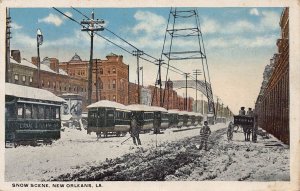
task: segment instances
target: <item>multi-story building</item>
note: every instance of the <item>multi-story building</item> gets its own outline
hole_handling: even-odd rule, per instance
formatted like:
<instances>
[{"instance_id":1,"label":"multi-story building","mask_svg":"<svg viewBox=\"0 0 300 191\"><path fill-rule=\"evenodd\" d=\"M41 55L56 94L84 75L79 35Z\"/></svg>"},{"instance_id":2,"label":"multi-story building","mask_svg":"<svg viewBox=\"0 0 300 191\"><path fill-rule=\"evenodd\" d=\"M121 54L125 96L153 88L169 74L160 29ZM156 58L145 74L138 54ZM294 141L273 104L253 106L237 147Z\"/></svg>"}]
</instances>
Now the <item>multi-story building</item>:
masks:
<instances>
[{"instance_id":1,"label":"multi-story building","mask_svg":"<svg viewBox=\"0 0 300 191\"><path fill-rule=\"evenodd\" d=\"M285 143L289 144L289 9L284 7L281 17L280 21L281 33L281 38L277 40L278 53L274 54L273 58L271 60L270 65L266 66L263 78L262 86L255 105L255 111L258 116L258 124L259 126L275 136Z\"/></svg>"},{"instance_id":2,"label":"multi-story building","mask_svg":"<svg viewBox=\"0 0 300 191\"><path fill-rule=\"evenodd\" d=\"M112 53L106 56L107 60L93 59L93 66L92 85L93 83L92 92L92 102L104 99L118 102L127 105L128 101L129 66L124 63L122 55L117 55ZM89 61L84 61L75 53L71 60L67 62L60 62L59 67L67 72L71 76L87 79Z\"/></svg>"},{"instance_id":3,"label":"multi-story building","mask_svg":"<svg viewBox=\"0 0 300 191\"><path fill-rule=\"evenodd\" d=\"M38 75L37 58L32 56L32 61L26 60L28 59L21 58L20 51L14 50L12 52L12 58L10 59L11 77L9 82L17 84L45 89L59 96L65 93L75 93L81 95L85 99L87 92L87 80L81 78L70 76L63 70L58 67L59 61L55 58L49 58L47 57L42 60L40 66L40 79L38 84ZM83 104L85 107L86 100L83 100Z\"/></svg>"}]
</instances>

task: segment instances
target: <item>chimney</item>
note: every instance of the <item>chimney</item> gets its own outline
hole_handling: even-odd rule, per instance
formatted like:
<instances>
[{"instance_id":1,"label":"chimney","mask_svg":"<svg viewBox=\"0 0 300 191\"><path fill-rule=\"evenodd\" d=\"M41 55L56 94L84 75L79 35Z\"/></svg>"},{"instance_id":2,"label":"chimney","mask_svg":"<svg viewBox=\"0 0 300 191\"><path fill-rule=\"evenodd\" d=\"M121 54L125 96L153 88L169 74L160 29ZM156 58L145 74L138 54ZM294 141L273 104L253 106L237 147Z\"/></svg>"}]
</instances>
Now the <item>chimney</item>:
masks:
<instances>
[{"instance_id":1,"label":"chimney","mask_svg":"<svg viewBox=\"0 0 300 191\"><path fill-rule=\"evenodd\" d=\"M32 65L33 63L36 67L38 64L38 58L36 57L32 57L31 59Z\"/></svg>"},{"instance_id":2,"label":"chimney","mask_svg":"<svg viewBox=\"0 0 300 191\"><path fill-rule=\"evenodd\" d=\"M56 72L57 73L59 73L59 60L55 58L50 58L50 69Z\"/></svg>"},{"instance_id":3,"label":"chimney","mask_svg":"<svg viewBox=\"0 0 300 191\"><path fill-rule=\"evenodd\" d=\"M11 50L11 55L14 60L19 63L21 63L21 55L19 50Z\"/></svg>"}]
</instances>

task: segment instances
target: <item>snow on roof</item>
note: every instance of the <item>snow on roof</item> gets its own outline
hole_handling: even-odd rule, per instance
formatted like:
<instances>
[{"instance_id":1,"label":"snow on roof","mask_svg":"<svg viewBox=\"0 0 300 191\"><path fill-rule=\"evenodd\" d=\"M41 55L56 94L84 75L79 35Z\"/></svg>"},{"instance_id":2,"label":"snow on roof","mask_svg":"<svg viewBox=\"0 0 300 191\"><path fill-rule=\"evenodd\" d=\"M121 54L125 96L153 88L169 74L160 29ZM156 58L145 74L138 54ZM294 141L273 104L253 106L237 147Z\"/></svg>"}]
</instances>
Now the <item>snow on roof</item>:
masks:
<instances>
[{"instance_id":1,"label":"snow on roof","mask_svg":"<svg viewBox=\"0 0 300 191\"><path fill-rule=\"evenodd\" d=\"M165 108L156 106L149 106L154 110L152 111L156 111L167 112L167 110Z\"/></svg>"},{"instance_id":2,"label":"snow on roof","mask_svg":"<svg viewBox=\"0 0 300 191\"><path fill-rule=\"evenodd\" d=\"M208 117L213 117L215 115L213 114L208 113L207 116Z\"/></svg>"},{"instance_id":3,"label":"snow on roof","mask_svg":"<svg viewBox=\"0 0 300 191\"><path fill-rule=\"evenodd\" d=\"M39 100L44 100L58 102L65 102L65 100L46 90L42 89L25 86L9 83L5 83L5 95L8 95L23 98L27 98Z\"/></svg>"},{"instance_id":4,"label":"snow on roof","mask_svg":"<svg viewBox=\"0 0 300 191\"><path fill-rule=\"evenodd\" d=\"M56 73L56 72L51 69L50 70L50 66L49 68L48 66L44 64L40 64L40 70L47 71L47 72Z\"/></svg>"},{"instance_id":5,"label":"snow on roof","mask_svg":"<svg viewBox=\"0 0 300 191\"><path fill-rule=\"evenodd\" d=\"M168 113L173 114L179 114L180 111L175 109L171 109L173 110L168 110Z\"/></svg>"},{"instance_id":6,"label":"snow on roof","mask_svg":"<svg viewBox=\"0 0 300 191\"><path fill-rule=\"evenodd\" d=\"M12 58L10 58L10 62L13 63L18 64L32 68L38 69L37 68L37 66L36 66L30 62L26 60L22 59L21 62L22 63L19 63Z\"/></svg>"},{"instance_id":7,"label":"snow on roof","mask_svg":"<svg viewBox=\"0 0 300 191\"><path fill-rule=\"evenodd\" d=\"M64 75L69 75L66 73L67 72L62 69L59 69L59 74Z\"/></svg>"},{"instance_id":8,"label":"snow on roof","mask_svg":"<svg viewBox=\"0 0 300 191\"><path fill-rule=\"evenodd\" d=\"M126 106L128 110L135 111L153 111L151 107L152 106L137 104L134 104Z\"/></svg>"},{"instance_id":9,"label":"snow on roof","mask_svg":"<svg viewBox=\"0 0 300 191\"><path fill-rule=\"evenodd\" d=\"M88 106L87 107L87 108L91 108L106 107L120 109L124 110L128 110L128 109L125 105L115 102L107 100L103 100L99 101Z\"/></svg>"},{"instance_id":10,"label":"snow on roof","mask_svg":"<svg viewBox=\"0 0 300 191\"><path fill-rule=\"evenodd\" d=\"M128 105L127 108L132 111L157 111L166 112L168 111L164 108L155 106L151 106L139 104L131 104L133 105Z\"/></svg>"},{"instance_id":11,"label":"snow on roof","mask_svg":"<svg viewBox=\"0 0 300 191\"><path fill-rule=\"evenodd\" d=\"M13 59L11 57L10 62L18 64L29 67L36 69L37 69L37 66L36 66L26 59L22 59L21 62L22 63L19 63ZM46 65L41 63L40 66L40 70L47 71L47 72L56 73L56 72L51 69ZM65 75L64 73L63 75Z\"/></svg>"}]
</instances>

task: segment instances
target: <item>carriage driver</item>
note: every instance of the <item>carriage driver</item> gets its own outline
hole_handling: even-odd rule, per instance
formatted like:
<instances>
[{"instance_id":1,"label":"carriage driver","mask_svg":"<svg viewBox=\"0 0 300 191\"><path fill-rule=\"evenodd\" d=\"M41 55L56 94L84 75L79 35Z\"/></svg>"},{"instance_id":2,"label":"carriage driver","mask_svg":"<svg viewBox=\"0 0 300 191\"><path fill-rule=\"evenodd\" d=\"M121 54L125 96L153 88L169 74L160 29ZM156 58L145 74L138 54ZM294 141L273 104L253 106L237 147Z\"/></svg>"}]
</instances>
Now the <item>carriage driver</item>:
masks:
<instances>
[{"instance_id":1,"label":"carriage driver","mask_svg":"<svg viewBox=\"0 0 300 191\"><path fill-rule=\"evenodd\" d=\"M208 151L207 145L208 137L210 136L211 132L209 125L208 127L208 122L206 121L204 121L204 125L200 130L200 142L201 140L199 150L203 150L202 149L204 145L206 151Z\"/></svg>"},{"instance_id":2,"label":"carriage driver","mask_svg":"<svg viewBox=\"0 0 300 191\"><path fill-rule=\"evenodd\" d=\"M136 116L133 114L132 113L130 126L129 133L130 133L132 138L133 138L133 142L135 145L139 144L137 145L141 145L141 142L139 136L140 132L140 128L141 128L139 124L138 123L137 116Z\"/></svg>"}]
</instances>

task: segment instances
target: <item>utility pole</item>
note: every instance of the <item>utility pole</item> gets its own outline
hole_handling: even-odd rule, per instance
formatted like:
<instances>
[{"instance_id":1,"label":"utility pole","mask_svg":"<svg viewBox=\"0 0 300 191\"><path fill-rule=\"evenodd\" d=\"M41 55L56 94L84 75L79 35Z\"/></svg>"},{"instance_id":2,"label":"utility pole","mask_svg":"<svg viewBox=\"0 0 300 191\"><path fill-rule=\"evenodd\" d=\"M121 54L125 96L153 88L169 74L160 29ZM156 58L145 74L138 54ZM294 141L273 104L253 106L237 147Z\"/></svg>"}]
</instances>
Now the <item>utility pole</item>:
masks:
<instances>
[{"instance_id":1,"label":"utility pole","mask_svg":"<svg viewBox=\"0 0 300 191\"><path fill-rule=\"evenodd\" d=\"M159 103L160 107L163 107L162 102L162 87L161 72L161 67L163 59L162 61L162 59L158 59L158 64L157 64L159 67L158 74L159 72L159 78L157 84L159 84L160 88L160 102Z\"/></svg>"},{"instance_id":2,"label":"utility pole","mask_svg":"<svg viewBox=\"0 0 300 191\"><path fill-rule=\"evenodd\" d=\"M218 106L219 102L218 104L219 98L217 96L217 101L216 108L217 106L216 111L216 119L218 115Z\"/></svg>"},{"instance_id":3,"label":"utility pole","mask_svg":"<svg viewBox=\"0 0 300 191\"><path fill-rule=\"evenodd\" d=\"M196 84L196 89L195 87L196 91L196 112L198 112L197 96L197 92L198 90L197 89L198 85L197 87L198 81L197 79L198 75L201 75L201 71L198 69L194 70L193 71L193 75L197 76L196 77L196 82L195 80Z\"/></svg>"},{"instance_id":4,"label":"utility pole","mask_svg":"<svg viewBox=\"0 0 300 191\"><path fill-rule=\"evenodd\" d=\"M132 54L132 55L137 57L137 75L138 87L137 92L138 90L138 104L140 104L140 77L139 73L140 69L139 64L139 57L144 54L143 51L136 49L138 50L134 50Z\"/></svg>"},{"instance_id":5,"label":"utility pole","mask_svg":"<svg viewBox=\"0 0 300 191\"><path fill-rule=\"evenodd\" d=\"M91 104L92 102L92 79L93 61L93 44L94 32L97 31L102 31L105 29L99 24L104 24L104 20L100 19L102 20L97 19L96 21L94 18L94 12L92 12L91 17L91 19L81 21L81 25L87 25L82 28L81 31L85 31L90 32L91 41L90 54L90 58L88 68L88 104Z\"/></svg>"},{"instance_id":6,"label":"utility pole","mask_svg":"<svg viewBox=\"0 0 300 191\"><path fill-rule=\"evenodd\" d=\"M10 44L11 34L10 30L11 26L10 27L11 20L9 8L6 8L6 69L5 80L6 82L10 82L11 81L11 77L10 60Z\"/></svg>"},{"instance_id":7,"label":"utility pole","mask_svg":"<svg viewBox=\"0 0 300 191\"><path fill-rule=\"evenodd\" d=\"M95 83L96 87L96 100L98 103L99 99L99 87L98 72L99 72L98 67L98 59L95 59L96 63L95 62L96 66L95 70L96 72L96 85Z\"/></svg>"},{"instance_id":8,"label":"utility pole","mask_svg":"<svg viewBox=\"0 0 300 191\"><path fill-rule=\"evenodd\" d=\"M187 93L187 79L189 75L189 73L184 73L186 80L186 88L185 86L186 91L185 104L185 110L187 111L188 110L188 106Z\"/></svg>"}]
</instances>

